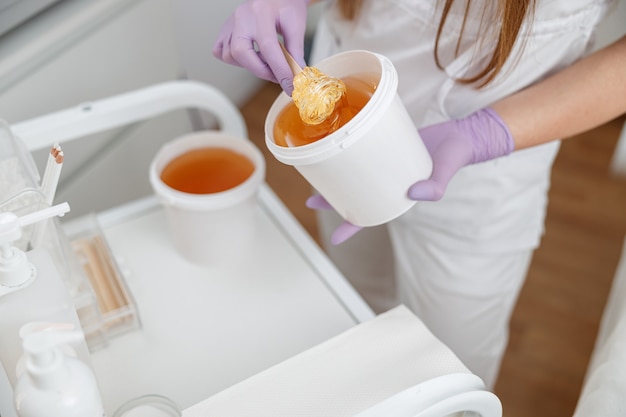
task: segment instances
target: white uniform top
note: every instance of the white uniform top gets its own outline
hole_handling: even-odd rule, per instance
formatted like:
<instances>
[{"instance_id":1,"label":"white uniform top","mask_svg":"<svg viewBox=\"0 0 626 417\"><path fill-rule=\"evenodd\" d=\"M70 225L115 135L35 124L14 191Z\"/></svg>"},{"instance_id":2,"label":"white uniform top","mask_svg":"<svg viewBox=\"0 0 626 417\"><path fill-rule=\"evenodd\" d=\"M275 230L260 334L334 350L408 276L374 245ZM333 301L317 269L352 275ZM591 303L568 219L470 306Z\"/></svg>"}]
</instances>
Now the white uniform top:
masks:
<instances>
[{"instance_id":1,"label":"white uniform top","mask_svg":"<svg viewBox=\"0 0 626 417\"><path fill-rule=\"evenodd\" d=\"M398 93L417 127L464 116L529 85L574 62L589 50L595 28L613 0L537 0L535 17L521 29L523 35L507 64L493 84L480 90L454 81L458 77L474 74L484 66L485 55L491 53L492 42L482 49L477 41L482 33L488 37L493 29L481 22L483 1L473 1L459 54L454 56L458 33L464 12L464 1L451 11L440 44L440 55L445 72L436 67L433 52L441 11L434 6L443 2L420 0L365 0L359 17L354 21L344 21L330 1L324 12L316 32L312 63L344 50L365 49L385 55L392 61L399 74ZM436 203L420 203L394 223L401 223L404 227L419 228L423 237L433 239L449 249L473 252L501 252L536 247L542 234L550 169L559 144L553 143L518 152L503 158L464 168L453 178L443 199Z\"/></svg>"}]
</instances>

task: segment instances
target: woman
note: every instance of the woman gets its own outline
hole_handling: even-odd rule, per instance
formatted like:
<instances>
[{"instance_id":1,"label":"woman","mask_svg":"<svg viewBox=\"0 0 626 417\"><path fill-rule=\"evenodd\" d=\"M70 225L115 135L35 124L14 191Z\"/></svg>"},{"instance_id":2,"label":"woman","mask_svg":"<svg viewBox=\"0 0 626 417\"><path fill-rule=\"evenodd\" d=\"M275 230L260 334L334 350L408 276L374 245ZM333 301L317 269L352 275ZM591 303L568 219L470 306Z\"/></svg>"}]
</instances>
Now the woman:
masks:
<instances>
[{"instance_id":1,"label":"woman","mask_svg":"<svg viewBox=\"0 0 626 417\"><path fill-rule=\"evenodd\" d=\"M382 227L363 230L344 244L326 248L357 289L392 276L396 282L399 301L409 306L442 341L452 348L468 367L493 388L507 340L510 314L543 231L551 167L559 146L558 138L570 136L614 118L626 110L626 37L587 60L575 63L589 52L595 29L610 6L611 0L503 0L497 1L339 0L326 3L316 34L311 63L345 50L365 49L385 55L394 63L399 75L398 93L433 157L434 171L430 179L416 184L407 191L410 198L422 201L406 214ZM288 94L292 89L290 72L277 43L277 32L283 35L286 48L302 63L307 1L303 0L251 0L242 4L224 25L213 54L228 63L245 67L260 77L279 82ZM330 212L320 212L321 229L326 238L338 244L354 234L359 228L327 217ZM326 206L319 198L311 198L309 205L318 209ZM381 304L377 311L391 306L396 300Z\"/></svg>"}]
</instances>

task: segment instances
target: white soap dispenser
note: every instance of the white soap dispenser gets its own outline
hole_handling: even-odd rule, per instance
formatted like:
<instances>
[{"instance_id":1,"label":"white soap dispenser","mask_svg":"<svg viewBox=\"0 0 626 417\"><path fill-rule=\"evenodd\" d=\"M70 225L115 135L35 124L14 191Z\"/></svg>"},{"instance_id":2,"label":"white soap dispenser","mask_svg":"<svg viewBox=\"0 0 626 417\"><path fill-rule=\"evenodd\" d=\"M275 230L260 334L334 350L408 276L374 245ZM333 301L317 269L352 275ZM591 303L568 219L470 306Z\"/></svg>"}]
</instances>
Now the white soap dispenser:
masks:
<instances>
[{"instance_id":1,"label":"white soap dispenser","mask_svg":"<svg viewBox=\"0 0 626 417\"><path fill-rule=\"evenodd\" d=\"M18 379L14 392L15 409L20 417L105 417L103 404L94 374L88 366L78 359L63 353L61 347L65 345L84 342L84 336L82 332L74 330L46 329L46 330L30 332L24 335L23 344L25 359L25 367Z\"/></svg>"},{"instance_id":2,"label":"white soap dispenser","mask_svg":"<svg viewBox=\"0 0 626 417\"><path fill-rule=\"evenodd\" d=\"M55 216L61 216L70 211L68 203L63 203L26 215L19 217L10 212L0 212L0 296L16 291L28 285L35 277L37 271L27 258L26 253L14 246L13 242L21 239L23 227L49 218Z\"/></svg>"}]
</instances>

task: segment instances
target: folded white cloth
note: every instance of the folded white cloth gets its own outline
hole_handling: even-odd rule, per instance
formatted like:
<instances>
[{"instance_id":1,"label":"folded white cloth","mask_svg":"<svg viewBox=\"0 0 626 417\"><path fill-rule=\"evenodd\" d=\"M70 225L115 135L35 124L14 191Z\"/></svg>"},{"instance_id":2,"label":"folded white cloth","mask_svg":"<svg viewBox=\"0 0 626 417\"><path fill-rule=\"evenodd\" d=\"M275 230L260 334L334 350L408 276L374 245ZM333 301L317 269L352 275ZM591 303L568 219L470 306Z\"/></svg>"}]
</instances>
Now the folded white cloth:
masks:
<instances>
[{"instance_id":1,"label":"folded white cloth","mask_svg":"<svg viewBox=\"0 0 626 417\"><path fill-rule=\"evenodd\" d=\"M626 416L626 242L625 240L620 261L603 315L601 325L583 387L575 412L574 417L618 417Z\"/></svg>"},{"instance_id":2,"label":"folded white cloth","mask_svg":"<svg viewBox=\"0 0 626 417\"><path fill-rule=\"evenodd\" d=\"M454 373L469 374L468 370L450 350L430 333L423 323L404 306L399 306L258 374L227 389L185 410L183 417L249 417L313 417L352 416L402 391L433 378Z\"/></svg>"}]
</instances>

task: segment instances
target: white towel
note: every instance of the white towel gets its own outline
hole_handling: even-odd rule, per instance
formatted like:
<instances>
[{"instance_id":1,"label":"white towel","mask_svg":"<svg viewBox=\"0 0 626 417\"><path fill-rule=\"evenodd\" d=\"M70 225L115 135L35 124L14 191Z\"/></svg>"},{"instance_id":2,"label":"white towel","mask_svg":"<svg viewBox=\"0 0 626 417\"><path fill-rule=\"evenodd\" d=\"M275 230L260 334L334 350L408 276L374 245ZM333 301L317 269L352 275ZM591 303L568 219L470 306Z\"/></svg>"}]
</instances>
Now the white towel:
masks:
<instances>
[{"instance_id":1,"label":"white towel","mask_svg":"<svg viewBox=\"0 0 626 417\"><path fill-rule=\"evenodd\" d=\"M380 315L296 356L227 389L185 410L183 417L284 417L315 417L352 416L406 389L435 377L455 373L470 373L467 369L447 347L432 335L422 322L405 307L400 306Z\"/></svg>"}]
</instances>

